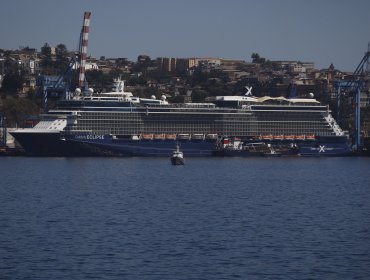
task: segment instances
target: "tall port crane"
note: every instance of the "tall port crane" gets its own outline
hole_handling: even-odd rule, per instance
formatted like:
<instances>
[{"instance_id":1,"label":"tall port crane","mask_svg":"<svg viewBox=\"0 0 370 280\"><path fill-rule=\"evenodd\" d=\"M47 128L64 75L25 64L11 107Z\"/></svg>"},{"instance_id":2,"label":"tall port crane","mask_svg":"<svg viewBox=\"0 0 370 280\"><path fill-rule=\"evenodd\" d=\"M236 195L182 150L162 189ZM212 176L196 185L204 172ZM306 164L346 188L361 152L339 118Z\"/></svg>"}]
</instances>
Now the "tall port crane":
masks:
<instances>
[{"instance_id":1,"label":"tall port crane","mask_svg":"<svg viewBox=\"0 0 370 280\"><path fill-rule=\"evenodd\" d=\"M72 70L78 66L79 66L79 72L78 87L85 93L88 89L88 85L85 76L85 71L87 55L88 40L89 32L90 20L91 12L86 12L84 13L82 29L80 33L79 44L79 49L75 56L70 59L68 66L64 72L56 79L52 79L51 77L44 77L42 83L44 107L44 112L48 112L48 93L50 92L63 90L65 98L68 99L70 98L71 88L71 82Z\"/></svg>"},{"instance_id":2,"label":"tall port crane","mask_svg":"<svg viewBox=\"0 0 370 280\"><path fill-rule=\"evenodd\" d=\"M85 90L87 90L87 85L85 77L85 70L87 54L88 39L89 33L90 20L91 12L85 12L84 15L83 26L80 34L79 47L79 63L80 65L79 70L80 68L79 75L79 80L78 84L79 88L83 88L85 85Z\"/></svg>"},{"instance_id":3,"label":"tall port crane","mask_svg":"<svg viewBox=\"0 0 370 280\"><path fill-rule=\"evenodd\" d=\"M342 95L351 94L354 99L355 115L355 120L354 143L354 148L358 149L362 146L361 141L361 101L360 103L361 91L364 89L366 82L364 79L364 73L370 70L369 68L370 48L370 44L369 42L367 51L353 73L351 79L347 80L339 81L336 84L337 90L336 94L337 120L340 124L341 120L341 99Z\"/></svg>"}]
</instances>

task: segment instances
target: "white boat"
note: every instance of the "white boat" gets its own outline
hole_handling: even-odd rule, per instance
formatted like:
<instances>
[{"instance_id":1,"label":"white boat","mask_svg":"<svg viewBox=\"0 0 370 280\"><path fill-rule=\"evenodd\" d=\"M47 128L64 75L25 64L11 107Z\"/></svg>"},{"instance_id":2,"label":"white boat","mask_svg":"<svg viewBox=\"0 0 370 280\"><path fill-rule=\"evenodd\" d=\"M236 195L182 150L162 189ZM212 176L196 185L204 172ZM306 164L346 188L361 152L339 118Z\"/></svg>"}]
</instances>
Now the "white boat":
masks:
<instances>
[{"instance_id":1,"label":"white boat","mask_svg":"<svg viewBox=\"0 0 370 280\"><path fill-rule=\"evenodd\" d=\"M171 160L172 165L184 165L184 160L183 153L180 151L178 143L176 146L176 150L174 150L172 155Z\"/></svg>"}]
</instances>

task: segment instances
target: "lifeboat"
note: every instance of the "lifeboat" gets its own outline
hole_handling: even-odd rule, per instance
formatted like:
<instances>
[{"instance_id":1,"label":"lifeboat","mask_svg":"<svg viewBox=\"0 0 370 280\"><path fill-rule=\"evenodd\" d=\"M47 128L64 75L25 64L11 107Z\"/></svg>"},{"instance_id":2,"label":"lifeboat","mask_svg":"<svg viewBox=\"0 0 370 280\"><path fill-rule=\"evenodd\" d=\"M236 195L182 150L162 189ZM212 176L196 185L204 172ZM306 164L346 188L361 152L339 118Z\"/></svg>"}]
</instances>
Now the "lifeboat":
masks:
<instances>
[{"instance_id":1,"label":"lifeboat","mask_svg":"<svg viewBox=\"0 0 370 280\"><path fill-rule=\"evenodd\" d=\"M305 140L305 135L299 135L294 137L296 138L294 139L301 140Z\"/></svg>"},{"instance_id":2,"label":"lifeboat","mask_svg":"<svg viewBox=\"0 0 370 280\"><path fill-rule=\"evenodd\" d=\"M167 140L175 140L176 138L176 134L166 134L165 137Z\"/></svg>"},{"instance_id":3,"label":"lifeboat","mask_svg":"<svg viewBox=\"0 0 370 280\"><path fill-rule=\"evenodd\" d=\"M204 134L192 134L191 137L192 139L197 140L203 140L204 138Z\"/></svg>"},{"instance_id":4,"label":"lifeboat","mask_svg":"<svg viewBox=\"0 0 370 280\"><path fill-rule=\"evenodd\" d=\"M218 135L216 134L207 134L206 137L206 139L217 139Z\"/></svg>"},{"instance_id":5,"label":"lifeboat","mask_svg":"<svg viewBox=\"0 0 370 280\"><path fill-rule=\"evenodd\" d=\"M141 135L132 135L131 138L131 140L133 140L137 141L141 139Z\"/></svg>"},{"instance_id":6,"label":"lifeboat","mask_svg":"<svg viewBox=\"0 0 370 280\"><path fill-rule=\"evenodd\" d=\"M284 139L284 135L275 135L274 134L273 139L278 140L283 140Z\"/></svg>"},{"instance_id":7,"label":"lifeboat","mask_svg":"<svg viewBox=\"0 0 370 280\"><path fill-rule=\"evenodd\" d=\"M294 140L295 138L295 136L293 135L287 135L283 137L287 140Z\"/></svg>"},{"instance_id":8,"label":"lifeboat","mask_svg":"<svg viewBox=\"0 0 370 280\"><path fill-rule=\"evenodd\" d=\"M183 140L189 140L190 139L190 135L188 134L178 134L177 137L178 139Z\"/></svg>"},{"instance_id":9,"label":"lifeboat","mask_svg":"<svg viewBox=\"0 0 370 280\"><path fill-rule=\"evenodd\" d=\"M273 135L262 135L262 139L267 140L272 140L273 139Z\"/></svg>"},{"instance_id":10,"label":"lifeboat","mask_svg":"<svg viewBox=\"0 0 370 280\"><path fill-rule=\"evenodd\" d=\"M152 140L153 138L153 134L143 134L142 137L142 139L147 140Z\"/></svg>"},{"instance_id":11,"label":"lifeboat","mask_svg":"<svg viewBox=\"0 0 370 280\"><path fill-rule=\"evenodd\" d=\"M157 140L164 140L165 138L165 134L154 134L154 139Z\"/></svg>"},{"instance_id":12,"label":"lifeboat","mask_svg":"<svg viewBox=\"0 0 370 280\"><path fill-rule=\"evenodd\" d=\"M307 135L305 136L306 140L315 140L315 135Z\"/></svg>"}]
</instances>

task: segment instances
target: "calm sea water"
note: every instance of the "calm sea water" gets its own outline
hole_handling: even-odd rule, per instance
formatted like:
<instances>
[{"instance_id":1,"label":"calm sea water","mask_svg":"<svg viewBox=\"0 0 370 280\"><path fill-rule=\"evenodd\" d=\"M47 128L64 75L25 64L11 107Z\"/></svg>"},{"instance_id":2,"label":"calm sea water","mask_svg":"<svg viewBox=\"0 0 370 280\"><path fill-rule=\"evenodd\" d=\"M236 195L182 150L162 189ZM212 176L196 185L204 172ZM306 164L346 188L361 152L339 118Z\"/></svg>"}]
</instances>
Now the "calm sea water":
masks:
<instances>
[{"instance_id":1,"label":"calm sea water","mask_svg":"<svg viewBox=\"0 0 370 280\"><path fill-rule=\"evenodd\" d=\"M370 158L186 158L186 166L171 166L168 158L0 158L0 279L370 279Z\"/></svg>"}]
</instances>

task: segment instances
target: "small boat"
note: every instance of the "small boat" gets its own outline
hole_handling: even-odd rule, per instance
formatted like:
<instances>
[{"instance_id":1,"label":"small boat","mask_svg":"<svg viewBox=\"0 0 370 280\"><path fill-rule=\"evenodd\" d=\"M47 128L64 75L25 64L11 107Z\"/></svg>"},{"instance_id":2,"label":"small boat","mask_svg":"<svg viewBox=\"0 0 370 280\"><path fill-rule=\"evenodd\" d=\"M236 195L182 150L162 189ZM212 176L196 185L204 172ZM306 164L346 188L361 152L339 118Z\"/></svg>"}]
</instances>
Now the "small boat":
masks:
<instances>
[{"instance_id":1,"label":"small boat","mask_svg":"<svg viewBox=\"0 0 370 280\"><path fill-rule=\"evenodd\" d=\"M267 144L267 146L268 150L264 152L263 152L262 156L269 157L277 157L283 155L279 152L277 152L271 144Z\"/></svg>"},{"instance_id":2,"label":"small boat","mask_svg":"<svg viewBox=\"0 0 370 280\"><path fill-rule=\"evenodd\" d=\"M183 153L180 151L178 143L176 146L176 150L174 150L172 155L171 160L172 165L184 165L184 160Z\"/></svg>"}]
</instances>

